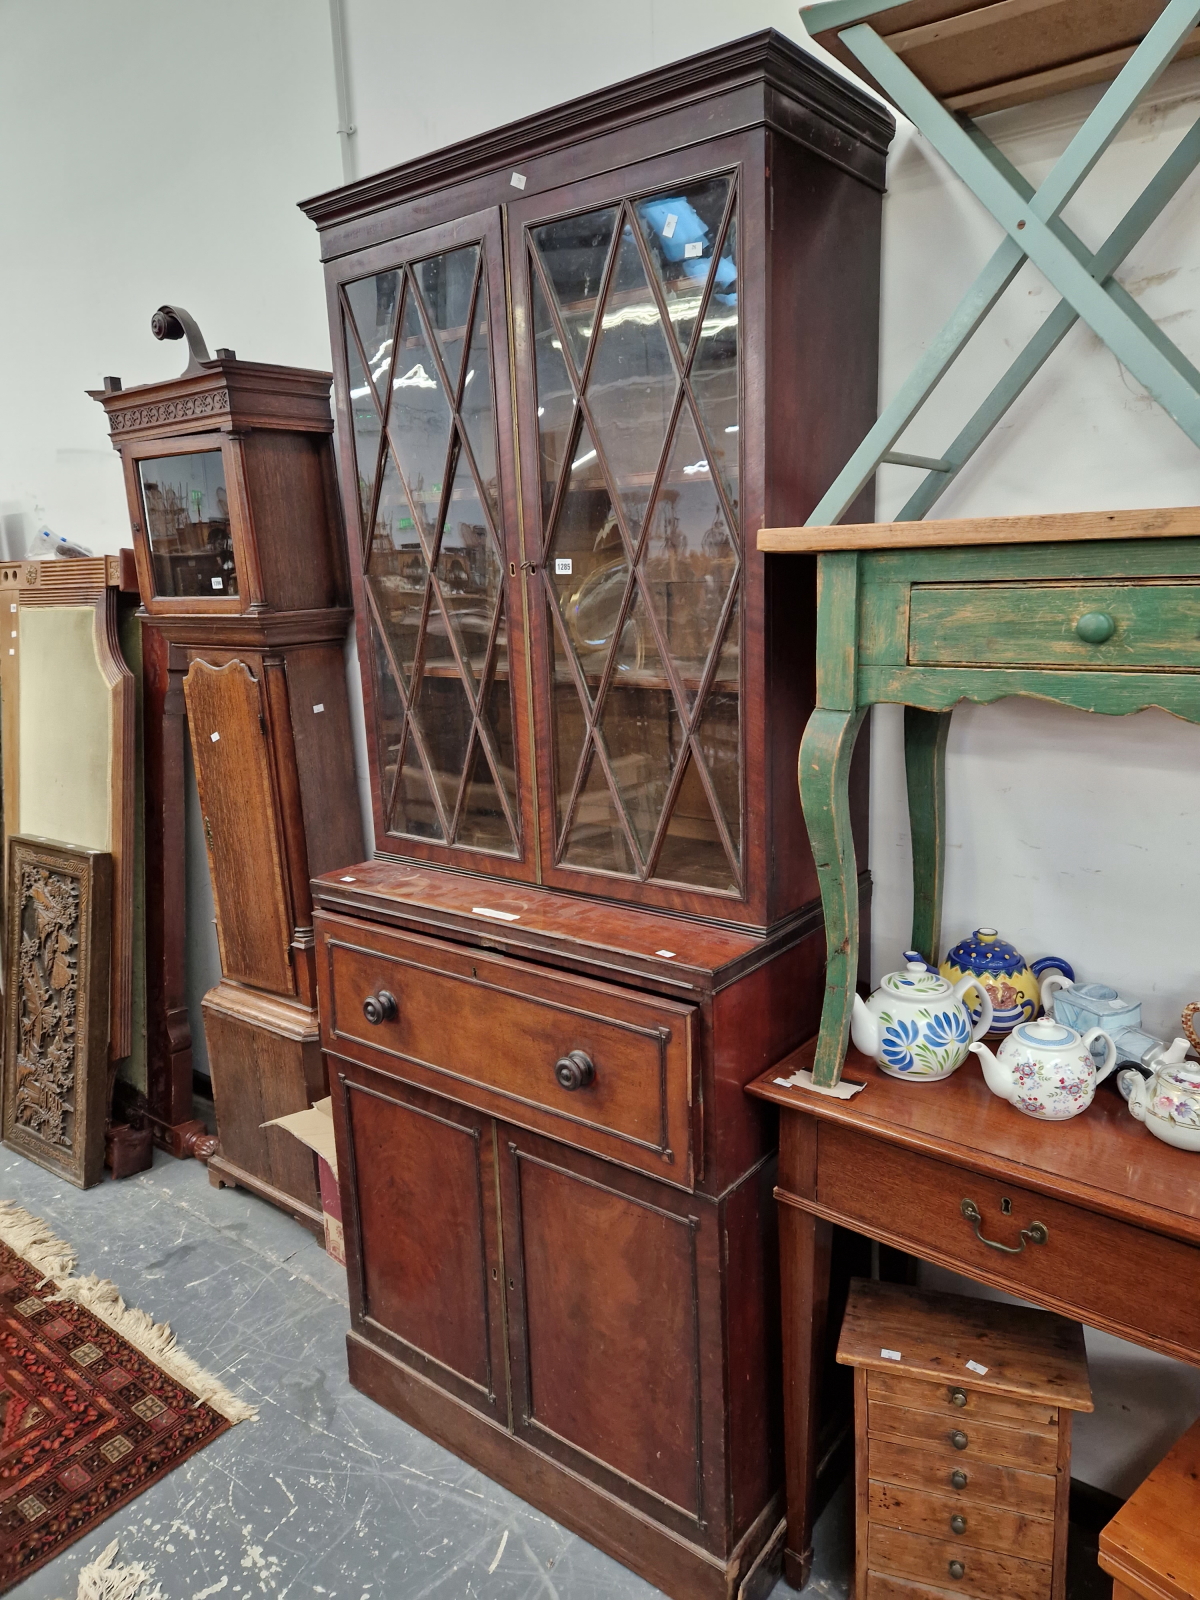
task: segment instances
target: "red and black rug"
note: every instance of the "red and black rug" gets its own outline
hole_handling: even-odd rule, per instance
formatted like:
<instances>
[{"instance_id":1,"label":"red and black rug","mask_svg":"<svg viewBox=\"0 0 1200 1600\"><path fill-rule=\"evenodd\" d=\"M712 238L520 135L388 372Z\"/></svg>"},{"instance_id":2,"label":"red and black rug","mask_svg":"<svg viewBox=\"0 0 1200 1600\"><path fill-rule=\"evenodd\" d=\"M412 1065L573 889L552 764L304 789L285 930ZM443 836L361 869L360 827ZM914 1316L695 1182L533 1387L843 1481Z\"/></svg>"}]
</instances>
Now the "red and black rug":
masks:
<instances>
[{"instance_id":1,"label":"red and black rug","mask_svg":"<svg viewBox=\"0 0 1200 1600\"><path fill-rule=\"evenodd\" d=\"M0 1208L0 1231L13 1238L13 1218L27 1237L42 1232L27 1251L38 1267L0 1238L0 1592L8 1590L252 1411L235 1400L176 1349L169 1330L126 1308L112 1286L93 1279L46 1277L46 1241L63 1253L57 1264L71 1264L70 1253L36 1220L8 1205ZM191 1379L196 1389L209 1392L209 1404L108 1324L124 1325L139 1343L155 1349L165 1365Z\"/></svg>"}]
</instances>

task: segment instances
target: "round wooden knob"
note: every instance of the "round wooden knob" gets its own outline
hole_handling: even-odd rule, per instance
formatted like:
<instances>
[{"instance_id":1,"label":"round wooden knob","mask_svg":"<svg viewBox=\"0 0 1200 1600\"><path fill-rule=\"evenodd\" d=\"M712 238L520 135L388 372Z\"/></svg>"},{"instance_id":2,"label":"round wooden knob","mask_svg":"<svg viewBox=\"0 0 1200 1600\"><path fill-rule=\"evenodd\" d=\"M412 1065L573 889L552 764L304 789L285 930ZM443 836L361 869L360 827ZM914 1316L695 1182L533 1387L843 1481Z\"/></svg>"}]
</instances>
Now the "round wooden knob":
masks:
<instances>
[{"instance_id":1,"label":"round wooden knob","mask_svg":"<svg viewBox=\"0 0 1200 1600\"><path fill-rule=\"evenodd\" d=\"M967 1524L967 1519L962 1514L957 1514L951 1517L950 1522L951 1531L957 1535L961 1535L966 1532Z\"/></svg>"},{"instance_id":2,"label":"round wooden knob","mask_svg":"<svg viewBox=\"0 0 1200 1600\"><path fill-rule=\"evenodd\" d=\"M968 1474L960 1469L955 1469L950 1476L950 1480L951 1486L957 1490L961 1490L967 1486L968 1482Z\"/></svg>"},{"instance_id":3,"label":"round wooden knob","mask_svg":"<svg viewBox=\"0 0 1200 1600\"><path fill-rule=\"evenodd\" d=\"M1080 639L1089 644L1099 645L1108 641L1116 631L1115 621L1110 615L1098 612L1085 614L1078 620L1075 631Z\"/></svg>"},{"instance_id":4,"label":"round wooden knob","mask_svg":"<svg viewBox=\"0 0 1200 1600\"><path fill-rule=\"evenodd\" d=\"M950 1392L950 1398L952 1403L957 1407L962 1408L966 1406L967 1402L967 1393L961 1388L953 1388Z\"/></svg>"},{"instance_id":5,"label":"round wooden knob","mask_svg":"<svg viewBox=\"0 0 1200 1600\"><path fill-rule=\"evenodd\" d=\"M363 1011L366 1021L376 1027L385 1021L394 1021L398 1014L398 1003L394 995L387 991L380 990L376 995L368 996L363 1003Z\"/></svg>"},{"instance_id":6,"label":"round wooden knob","mask_svg":"<svg viewBox=\"0 0 1200 1600\"><path fill-rule=\"evenodd\" d=\"M954 1430L949 1437L953 1446L957 1450L964 1450L968 1447L969 1441L967 1434L959 1430Z\"/></svg>"},{"instance_id":7,"label":"round wooden knob","mask_svg":"<svg viewBox=\"0 0 1200 1600\"><path fill-rule=\"evenodd\" d=\"M573 1050L555 1063L555 1075L558 1083L564 1090L573 1091L589 1086L595 1079L595 1070L593 1062L583 1051Z\"/></svg>"},{"instance_id":8,"label":"round wooden knob","mask_svg":"<svg viewBox=\"0 0 1200 1600\"><path fill-rule=\"evenodd\" d=\"M953 1579L960 1580L965 1576L965 1568L963 1562L956 1560L951 1560L948 1565L949 1574Z\"/></svg>"}]
</instances>

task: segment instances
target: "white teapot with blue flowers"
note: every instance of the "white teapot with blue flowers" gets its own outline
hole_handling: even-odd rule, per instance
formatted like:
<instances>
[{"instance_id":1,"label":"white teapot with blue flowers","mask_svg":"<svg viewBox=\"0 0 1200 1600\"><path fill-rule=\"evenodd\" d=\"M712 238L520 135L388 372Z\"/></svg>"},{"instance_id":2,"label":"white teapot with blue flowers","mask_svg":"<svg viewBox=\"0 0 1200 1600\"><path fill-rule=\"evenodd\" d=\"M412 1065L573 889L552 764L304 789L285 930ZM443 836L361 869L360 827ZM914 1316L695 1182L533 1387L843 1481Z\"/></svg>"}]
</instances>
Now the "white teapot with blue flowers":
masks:
<instances>
[{"instance_id":1,"label":"white teapot with blue flowers","mask_svg":"<svg viewBox=\"0 0 1200 1600\"><path fill-rule=\"evenodd\" d=\"M965 1061L973 1040L980 1040L992 1024L992 1005L986 989L982 989L982 1007L977 1021L973 1020L962 997L978 981L970 972L954 985L927 965L915 952L906 952L907 969L888 974L866 1003L855 994L851 1020L851 1036L856 1049L873 1058L882 1072L906 1081L927 1083L945 1080Z\"/></svg>"}]
</instances>

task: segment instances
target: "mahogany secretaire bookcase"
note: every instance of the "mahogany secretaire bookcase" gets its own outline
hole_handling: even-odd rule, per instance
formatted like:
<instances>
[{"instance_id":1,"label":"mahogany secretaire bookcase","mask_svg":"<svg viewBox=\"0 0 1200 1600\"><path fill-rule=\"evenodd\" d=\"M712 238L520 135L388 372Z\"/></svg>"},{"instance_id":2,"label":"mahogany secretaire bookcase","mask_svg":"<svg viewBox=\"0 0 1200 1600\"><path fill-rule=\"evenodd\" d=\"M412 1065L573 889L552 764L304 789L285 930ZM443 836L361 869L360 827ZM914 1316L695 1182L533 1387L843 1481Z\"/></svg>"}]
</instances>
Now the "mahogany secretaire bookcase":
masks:
<instances>
[{"instance_id":1,"label":"mahogany secretaire bookcase","mask_svg":"<svg viewBox=\"0 0 1200 1600\"><path fill-rule=\"evenodd\" d=\"M881 184L892 124L886 112L778 35L764 32L351 185L304 206L321 230L333 337L339 465L348 524L374 798L375 858L315 881L320 1009L337 1129L352 1303L350 1374L364 1390L678 1597L728 1596L769 1560L781 1514L782 1469L773 1222L774 1129L741 1088L816 1029L825 965L818 888L796 791L795 754L813 699L815 570L756 552L759 526L802 521L875 415Z\"/></svg>"}]
</instances>

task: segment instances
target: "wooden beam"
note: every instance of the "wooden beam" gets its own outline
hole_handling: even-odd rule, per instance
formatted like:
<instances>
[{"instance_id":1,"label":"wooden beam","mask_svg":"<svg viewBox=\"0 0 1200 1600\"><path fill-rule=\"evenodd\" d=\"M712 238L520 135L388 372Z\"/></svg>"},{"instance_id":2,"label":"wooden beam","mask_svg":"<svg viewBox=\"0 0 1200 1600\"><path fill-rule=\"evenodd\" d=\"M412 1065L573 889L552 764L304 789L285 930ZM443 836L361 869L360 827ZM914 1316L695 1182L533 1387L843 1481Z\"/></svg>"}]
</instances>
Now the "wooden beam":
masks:
<instances>
[{"instance_id":1,"label":"wooden beam","mask_svg":"<svg viewBox=\"0 0 1200 1600\"><path fill-rule=\"evenodd\" d=\"M797 553L848 550L869 550L1148 538L1200 538L1200 506L1123 511L1091 512L838 525L829 527L763 528L758 532L757 547L762 552Z\"/></svg>"}]
</instances>

